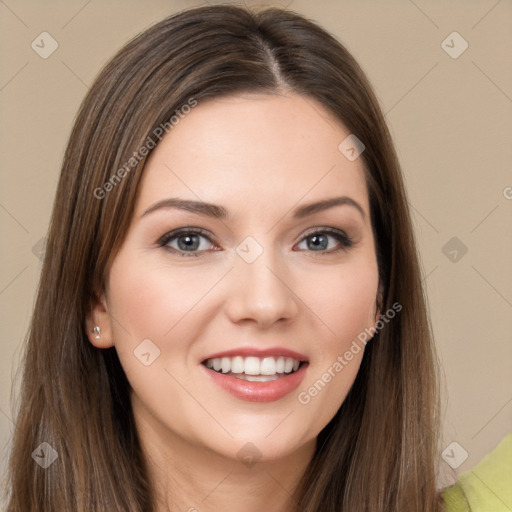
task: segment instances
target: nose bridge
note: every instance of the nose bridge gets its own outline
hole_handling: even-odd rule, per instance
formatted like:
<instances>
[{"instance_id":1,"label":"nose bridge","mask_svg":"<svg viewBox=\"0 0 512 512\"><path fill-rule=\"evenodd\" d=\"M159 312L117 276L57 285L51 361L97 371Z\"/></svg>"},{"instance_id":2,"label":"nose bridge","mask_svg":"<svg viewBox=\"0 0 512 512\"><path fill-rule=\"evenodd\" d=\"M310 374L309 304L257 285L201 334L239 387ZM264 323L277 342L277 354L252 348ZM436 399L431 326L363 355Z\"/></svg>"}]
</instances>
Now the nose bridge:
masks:
<instances>
[{"instance_id":1,"label":"nose bridge","mask_svg":"<svg viewBox=\"0 0 512 512\"><path fill-rule=\"evenodd\" d=\"M280 256L270 244L261 243L253 237L249 236L237 246L234 267L231 277L232 281L228 303L228 312L234 322L246 319L252 319L258 323L267 325L282 319L291 319L297 312L296 296L291 292L290 273L286 271L286 265L281 261Z\"/></svg>"}]
</instances>

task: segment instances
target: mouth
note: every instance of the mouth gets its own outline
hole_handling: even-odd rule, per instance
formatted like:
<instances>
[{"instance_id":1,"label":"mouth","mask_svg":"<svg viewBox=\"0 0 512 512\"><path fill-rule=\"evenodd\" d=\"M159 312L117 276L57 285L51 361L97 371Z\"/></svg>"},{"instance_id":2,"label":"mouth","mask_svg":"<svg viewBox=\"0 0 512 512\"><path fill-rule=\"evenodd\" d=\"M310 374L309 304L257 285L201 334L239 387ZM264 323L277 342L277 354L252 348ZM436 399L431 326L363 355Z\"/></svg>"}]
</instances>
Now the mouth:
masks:
<instances>
[{"instance_id":1,"label":"mouth","mask_svg":"<svg viewBox=\"0 0 512 512\"><path fill-rule=\"evenodd\" d=\"M291 357L277 356L268 356L264 357L250 356L245 357L241 356L235 356L231 357L225 356L224 357L208 358L201 363L207 368L218 373L231 377L251 382L267 382L276 380L293 374L309 363L303 361Z\"/></svg>"},{"instance_id":2,"label":"mouth","mask_svg":"<svg viewBox=\"0 0 512 512\"><path fill-rule=\"evenodd\" d=\"M205 375L223 390L238 399L251 402L272 402L282 399L298 388L305 376L309 363L305 356L293 351L271 349L274 355L270 355L267 351L259 351L250 349L225 352L213 355L203 360L200 365L204 369ZM255 351L259 355L254 355Z\"/></svg>"}]
</instances>

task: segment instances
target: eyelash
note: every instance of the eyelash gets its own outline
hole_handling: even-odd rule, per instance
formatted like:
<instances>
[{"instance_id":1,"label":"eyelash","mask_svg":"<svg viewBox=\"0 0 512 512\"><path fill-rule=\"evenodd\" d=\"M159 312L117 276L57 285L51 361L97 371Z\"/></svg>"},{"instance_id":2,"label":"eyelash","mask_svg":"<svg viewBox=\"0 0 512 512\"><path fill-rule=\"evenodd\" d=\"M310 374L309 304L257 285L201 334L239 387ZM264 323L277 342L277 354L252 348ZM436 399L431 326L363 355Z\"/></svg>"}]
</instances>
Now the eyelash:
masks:
<instances>
[{"instance_id":1,"label":"eyelash","mask_svg":"<svg viewBox=\"0 0 512 512\"><path fill-rule=\"evenodd\" d=\"M167 233L157 242L159 246L175 254L178 254L183 257L199 257L204 251L184 251L166 246L170 241L183 235L190 234L200 235L207 239L213 243L206 231L200 228L180 228L180 229ZM314 235L327 234L334 238L341 243L341 247L333 250L309 251L321 255L331 254L334 253L351 248L354 244L354 240L342 231L332 228L320 228L305 234L299 243Z\"/></svg>"}]
</instances>

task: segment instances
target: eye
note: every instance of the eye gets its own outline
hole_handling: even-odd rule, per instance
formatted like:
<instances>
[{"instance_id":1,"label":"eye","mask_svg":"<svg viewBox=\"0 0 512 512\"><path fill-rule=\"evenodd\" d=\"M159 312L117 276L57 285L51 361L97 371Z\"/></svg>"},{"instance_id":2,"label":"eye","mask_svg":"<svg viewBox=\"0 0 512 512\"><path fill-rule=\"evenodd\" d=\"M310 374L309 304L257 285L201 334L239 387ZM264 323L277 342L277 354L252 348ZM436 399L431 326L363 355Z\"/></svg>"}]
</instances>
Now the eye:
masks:
<instances>
[{"instance_id":1,"label":"eye","mask_svg":"<svg viewBox=\"0 0 512 512\"><path fill-rule=\"evenodd\" d=\"M306 235L300 243L306 243L306 248L319 253L329 254L352 247L354 243L353 239L351 238L342 231L332 228L322 228L322 229L311 232ZM336 243L334 243L334 250L332 250L333 244L329 244L329 239L334 239L341 247L336 248Z\"/></svg>"},{"instance_id":2,"label":"eye","mask_svg":"<svg viewBox=\"0 0 512 512\"><path fill-rule=\"evenodd\" d=\"M195 228L189 227L179 229L166 234L158 241L158 245L172 252L181 256L199 256L204 252L212 248L214 244L206 231L200 228ZM354 245L354 241L342 231L332 228L322 228L308 233L298 245L306 243L306 249L322 254L329 254L348 249ZM336 243L339 245L336 249ZM334 243L330 242L334 239Z\"/></svg>"},{"instance_id":3,"label":"eye","mask_svg":"<svg viewBox=\"0 0 512 512\"><path fill-rule=\"evenodd\" d=\"M166 234L158 241L158 245L182 256L199 256L202 252L207 250L212 247L213 243L209 237L206 231L199 228L186 228L175 231ZM205 239L209 242L202 243ZM174 246L170 244L177 244Z\"/></svg>"}]
</instances>

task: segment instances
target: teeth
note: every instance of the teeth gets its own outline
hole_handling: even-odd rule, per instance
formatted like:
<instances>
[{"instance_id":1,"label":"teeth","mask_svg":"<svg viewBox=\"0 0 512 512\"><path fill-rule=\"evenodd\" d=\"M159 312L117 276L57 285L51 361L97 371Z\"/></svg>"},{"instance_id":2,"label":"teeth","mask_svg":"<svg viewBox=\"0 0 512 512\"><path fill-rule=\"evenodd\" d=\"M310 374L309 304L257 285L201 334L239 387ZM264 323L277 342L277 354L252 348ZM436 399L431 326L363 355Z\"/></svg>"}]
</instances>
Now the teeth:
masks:
<instances>
[{"instance_id":1,"label":"teeth","mask_svg":"<svg viewBox=\"0 0 512 512\"><path fill-rule=\"evenodd\" d=\"M226 373L230 371L231 369L231 359L227 357L223 357L221 360L221 365L222 373Z\"/></svg>"},{"instance_id":2,"label":"teeth","mask_svg":"<svg viewBox=\"0 0 512 512\"><path fill-rule=\"evenodd\" d=\"M300 361L285 357L280 356L276 358L270 357L259 358L254 356L244 357L236 356L234 357L227 357L208 359L204 364L209 368L221 373L243 374L250 376L273 376L277 374L290 373L298 370L300 365ZM258 379L248 379L245 380L260 380Z\"/></svg>"},{"instance_id":3,"label":"teeth","mask_svg":"<svg viewBox=\"0 0 512 512\"><path fill-rule=\"evenodd\" d=\"M234 373L243 373L244 371L244 360L241 356L237 356L231 359L231 371Z\"/></svg>"},{"instance_id":4,"label":"teeth","mask_svg":"<svg viewBox=\"0 0 512 512\"><path fill-rule=\"evenodd\" d=\"M263 375L275 375L277 371L276 372L276 367L277 365L275 359L272 357L267 357L262 359L260 366L260 374Z\"/></svg>"},{"instance_id":5,"label":"teeth","mask_svg":"<svg viewBox=\"0 0 512 512\"><path fill-rule=\"evenodd\" d=\"M246 357L244 363L244 373L247 375L260 375L260 362L259 358L255 357Z\"/></svg>"},{"instance_id":6,"label":"teeth","mask_svg":"<svg viewBox=\"0 0 512 512\"><path fill-rule=\"evenodd\" d=\"M266 382L276 380L280 378L278 375L259 375L257 376L247 375L243 373L241 374L233 374L233 376L239 379L240 379L253 382Z\"/></svg>"}]
</instances>

